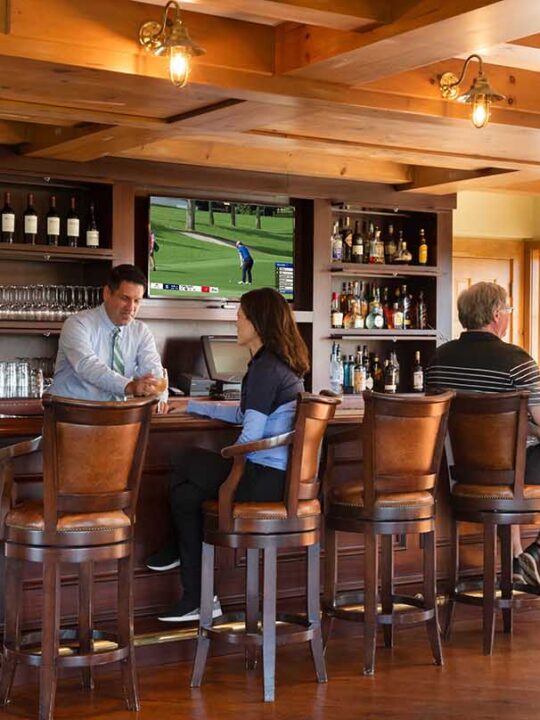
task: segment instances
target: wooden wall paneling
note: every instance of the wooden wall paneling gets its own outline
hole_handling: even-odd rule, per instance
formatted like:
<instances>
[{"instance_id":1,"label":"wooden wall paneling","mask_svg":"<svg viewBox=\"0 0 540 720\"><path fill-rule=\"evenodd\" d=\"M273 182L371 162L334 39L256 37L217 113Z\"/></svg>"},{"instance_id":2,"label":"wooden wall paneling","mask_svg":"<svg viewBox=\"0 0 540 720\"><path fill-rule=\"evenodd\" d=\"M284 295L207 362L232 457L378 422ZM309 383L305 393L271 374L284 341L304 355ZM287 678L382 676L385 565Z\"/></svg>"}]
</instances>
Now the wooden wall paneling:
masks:
<instances>
[{"instance_id":1,"label":"wooden wall paneling","mask_svg":"<svg viewBox=\"0 0 540 720\"><path fill-rule=\"evenodd\" d=\"M135 262L135 192L134 185L124 182L115 182L112 189L113 195L113 243L115 264L127 263L132 264Z\"/></svg>"},{"instance_id":2,"label":"wooden wall paneling","mask_svg":"<svg viewBox=\"0 0 540 720\"><path fill-rule=\"evenodd\" d=\"M314 349L312 363L312 386L314 392L319 392L322 388L329 388L329 379L327 370L329 365L328 359L330 352L331 345L327 339L329 335L330 317L331 277L327 269L330 263L330 236L332 225L331 203L327 200L315 200L314 205L313 260L313 343Z\"/></svg>"}]
</instances>

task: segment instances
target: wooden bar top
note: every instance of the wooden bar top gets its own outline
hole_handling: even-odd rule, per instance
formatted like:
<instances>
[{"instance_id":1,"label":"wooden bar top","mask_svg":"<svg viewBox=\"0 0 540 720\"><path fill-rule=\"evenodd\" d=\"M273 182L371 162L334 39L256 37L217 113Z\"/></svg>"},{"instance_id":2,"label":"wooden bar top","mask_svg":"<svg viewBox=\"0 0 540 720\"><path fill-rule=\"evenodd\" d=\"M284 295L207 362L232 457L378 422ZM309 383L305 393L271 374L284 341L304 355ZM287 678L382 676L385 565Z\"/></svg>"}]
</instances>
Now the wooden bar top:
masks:
<instances>
[{"instance_id":1,"label":"wooden bar top","mask_svg":"<svg viewBox=\"0 0 540 720\"><path fill-rule=\"evenodd\" d=\"M37 435L41 432L42 424L42 408L40 399L6 399L0 401L0 438L18 435ZM176 430L185 431L222 429L231 425L221 421L187 413L186 408L190 399L194 399L202 402L214 402L206 398L172 398L169 403L169 411L165 414L156 414L152 420L151 431L155 432ZM361 422L363 415L363 407L362 398L358 396L345 396L337 409L336 416L331 424L353 424Z\"/></svg>"}]
</instances>

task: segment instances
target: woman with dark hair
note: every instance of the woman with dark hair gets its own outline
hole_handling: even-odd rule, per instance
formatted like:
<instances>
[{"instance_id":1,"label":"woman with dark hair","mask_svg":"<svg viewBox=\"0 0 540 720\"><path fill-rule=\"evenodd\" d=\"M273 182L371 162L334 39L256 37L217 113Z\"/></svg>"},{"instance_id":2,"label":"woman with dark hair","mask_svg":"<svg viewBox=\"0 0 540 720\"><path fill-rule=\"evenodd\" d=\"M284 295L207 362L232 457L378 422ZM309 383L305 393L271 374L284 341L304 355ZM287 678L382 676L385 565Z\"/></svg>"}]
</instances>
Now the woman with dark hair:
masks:
<instances>
[{"instance_id":1,"label":"woman with dark hair","mask_svg":"<svg viewBox=\"0 0 540 720\"><path fill-rule=\"evenodd\" d=\"M242 431L236 442L247 443L290 431L294 424L297 396L304 388L303 377L309 368L308 351L300 335L288 303L278 292L270 288L260 288L242 295L237 317L238 344L248 347L252 356L243 380L240 405L194 402L188 404L188 411L229 422L242 424ZM202 503L208 499L217 499L220 485L225 481L232 467L232 460L205 449L194 448L185 456L180 475L171 483L170 494L171 509L176 543L171 547L165 548L148 560L147 566L157 571L179 566L183 588L182 600L172 610L159 616L160 620L174 622L192 621L199 619L202 530ZM243 475L234 497L237 502L269 502L283 500L289 448L284 446L248 454ZM216 596L213 611L215 617L222 613Z\"/></svg>"}]
</instances>

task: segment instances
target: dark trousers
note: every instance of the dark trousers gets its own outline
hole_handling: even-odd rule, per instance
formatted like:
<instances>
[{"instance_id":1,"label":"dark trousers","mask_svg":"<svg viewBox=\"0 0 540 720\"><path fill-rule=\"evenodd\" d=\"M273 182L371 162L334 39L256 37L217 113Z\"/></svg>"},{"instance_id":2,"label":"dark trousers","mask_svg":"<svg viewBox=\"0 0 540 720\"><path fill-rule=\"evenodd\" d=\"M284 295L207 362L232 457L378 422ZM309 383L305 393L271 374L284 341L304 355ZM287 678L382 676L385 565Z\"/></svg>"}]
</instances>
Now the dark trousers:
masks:
<instances>
[{"instance_id":1,"label":"dark trousers","mask_svg":"<svg viewBox=\"0 0 540 720\"><path fill-rule=\"evenodd\" d=\"M203 535L203 519L201 507L204 500L217 499L220 485L225 481L232 467L232 460L224 458L215 452L195 447L185 455L180 474L171 481L170 490L170 499L173 524L181 562L180 572L185 598L192 600L195 606L199 604L201 575L201 551ZM247 460L244 474L239 484L235 497L235 502L269 502L282 500L284 496L285 478L285 471L255 464Z\"/></svg>"},{"instance_id":2,"label":"dark trousers","mask_svg":"<svg viewBox=\"0 0 540 720\"><path fill-rule=\"evenodd\" d=\"M247 282L252 283L252 269L254 262L252 258L250 258L243 261L242 266L242 282L245 283Z\"/></svg>"},{"instance_id":3,"label":"dark trousers","mask_svg":"<svg viewBox=\"0 0 540 720\"><path fill-rule=\"evenodd\" d=\"M525 474L525 484L540 484L540 444L538 444L527 448Z\"/></svg>"}]
</instances>

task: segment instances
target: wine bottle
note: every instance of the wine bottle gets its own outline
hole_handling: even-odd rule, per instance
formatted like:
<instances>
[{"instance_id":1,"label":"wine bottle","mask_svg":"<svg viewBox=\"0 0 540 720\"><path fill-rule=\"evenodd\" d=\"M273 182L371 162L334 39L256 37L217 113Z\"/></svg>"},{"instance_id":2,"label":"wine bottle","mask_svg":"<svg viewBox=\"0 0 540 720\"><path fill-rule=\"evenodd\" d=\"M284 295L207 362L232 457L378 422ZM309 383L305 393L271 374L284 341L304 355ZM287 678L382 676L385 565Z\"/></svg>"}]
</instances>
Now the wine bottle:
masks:
<instances>
[{"instance_id":1,"label":"wine bottle","mask_svg":"<svg viewBox=\"0 0 540 720\"><path fill-rule=\"evenodd\" d=\"M90 205L90 209L89 220L86 232L86 246L95 248L99 247L99 232L95 218L95 206L93 202Z\"/></svg>"},{"instance_id":2,"label":"wine bottle","mask_svg":"<svg viewBox=\"0 0 540 720\"><path fill-rule=\"evenodd\" d=\"M76 204L75 197L71 197L70 204L70 209L67 216L67 235L68 245L71 247L77 247L79 243L80 233L80 220L76 210Z\"/></svg>"},{"instance_id":3,"label":"wine bottle","mask_svg":"<svg viewBox=\"0 0 540 720\"><path fill-rule=\"evenodd\" d=\"M11 194L8 190L5 194L5 202L1 214L1 238L3 243L13 243L15 235L15 215L11 205Z\"/></svg>"},{"instance_id":4,"label":"wine bottle","mask_svg":"<svg viewBox=\"0 0 540 720\"><path fill-rule=\"evenodd\" d=\"M47 225L47 242L49 245L58 246L60 235L60 218L56 209L56 196L52 195L50 199L50 208L46 215Z\"/></svg>"},{"instance_id":5,"label":"wine bottle","mask_svg":"<svg viewBox=\"0 0 540 720\"><path fill-rule=\"evenodd\" d=\"M27 207L24 213L24 239L25 243L36 244L38 232L38 218L37 213L33 205L34 200L33 193L29 193L27 199Z\"/></svg>"}]
</instances>

